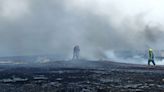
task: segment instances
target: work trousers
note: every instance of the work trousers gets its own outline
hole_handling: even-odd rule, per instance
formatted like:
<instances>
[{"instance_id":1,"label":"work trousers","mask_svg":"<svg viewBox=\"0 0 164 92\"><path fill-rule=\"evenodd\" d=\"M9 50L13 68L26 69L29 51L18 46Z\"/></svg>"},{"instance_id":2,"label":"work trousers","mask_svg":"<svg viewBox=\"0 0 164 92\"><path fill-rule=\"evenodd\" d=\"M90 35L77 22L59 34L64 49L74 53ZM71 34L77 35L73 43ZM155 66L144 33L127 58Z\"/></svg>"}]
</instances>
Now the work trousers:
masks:
<instances>
[{"instance_id":1,"label":"work trousers","mask_svg":"<svg viewBox=\"0 0 164 92\"><path fill-rule=\"evenodd\" d=\"M155 67L155 63L154 60L148 60L148 64L149 66L151 61Z\"/></svg>"}]
</instances>

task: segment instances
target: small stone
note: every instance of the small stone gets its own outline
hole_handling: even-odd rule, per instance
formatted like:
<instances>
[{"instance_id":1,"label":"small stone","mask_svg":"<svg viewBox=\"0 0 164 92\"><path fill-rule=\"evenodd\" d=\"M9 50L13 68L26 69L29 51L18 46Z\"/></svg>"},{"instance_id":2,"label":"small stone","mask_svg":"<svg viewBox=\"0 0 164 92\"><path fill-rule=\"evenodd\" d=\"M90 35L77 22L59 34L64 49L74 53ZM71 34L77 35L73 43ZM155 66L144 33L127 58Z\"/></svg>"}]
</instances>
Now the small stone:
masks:
<instances>
[{"instance_id":1,"label":"small stone","mask_svg":"<svg viewBox=\"0 0 164 92\"><path fill-rule=\"evenodd\" d=\"M164 78L163 77L162 82L164 82Z\"/></svg>"}]
</instances>

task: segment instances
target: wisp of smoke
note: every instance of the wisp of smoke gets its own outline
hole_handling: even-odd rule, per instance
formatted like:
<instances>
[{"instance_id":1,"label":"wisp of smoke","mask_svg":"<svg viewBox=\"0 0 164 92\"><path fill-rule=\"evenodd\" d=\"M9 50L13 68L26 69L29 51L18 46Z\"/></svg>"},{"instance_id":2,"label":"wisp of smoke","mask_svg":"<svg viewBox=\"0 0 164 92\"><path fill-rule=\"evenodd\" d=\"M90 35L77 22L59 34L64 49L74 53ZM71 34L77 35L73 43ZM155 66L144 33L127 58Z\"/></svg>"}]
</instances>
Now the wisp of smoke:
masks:
<instances>
[{"instance_id":1,"label":"wisp of smoke","mask_svg":"<svg viewBox=\"0 0 164 92\"><path fill-rule=\"evenodd\" d=\"M150 1L144 0L136 0L135 7L133 1L126 0L122 1L118 0L112 1L114 0L94 0L96 1L88 0L59 0L47 0L49 1L41 0L23 0L19 3L15 3L14 1L20 1L18 0L0 0L1 4L0 11L0 44L1 42L0 51L0 56L17 55L52 54L57 53L71 58L73 46L78 45L80 46L81 50L80 54L82 58L92 59L96 59L105 58L103 59L112 58L120 58L115 56L115 54L109 53L106 53L112 51L145 51L150 47L158 50L162 50L164 45L163 42L164 38L163 35L164 33L160 19L152 20L156 14L156 11L152 11L149 9L159 10L158 13L163 6L161 6L162 0L155 1L151 0ZM145 6L146 3L150 4L150 8ZM10 14L13 12L13 16ZM158 2L154 4L153 2ZM124 54L121 55L124 56Z\"/></svg>"}]
</instances>

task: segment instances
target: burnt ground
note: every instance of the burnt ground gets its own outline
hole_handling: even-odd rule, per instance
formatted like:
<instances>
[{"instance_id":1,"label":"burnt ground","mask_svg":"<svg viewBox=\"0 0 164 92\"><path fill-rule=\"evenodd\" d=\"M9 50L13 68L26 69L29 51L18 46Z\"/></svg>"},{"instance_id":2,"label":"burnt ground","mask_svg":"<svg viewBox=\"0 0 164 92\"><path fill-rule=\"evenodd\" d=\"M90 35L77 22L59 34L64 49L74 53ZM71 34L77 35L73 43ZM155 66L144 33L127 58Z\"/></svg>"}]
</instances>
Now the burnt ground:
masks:
<instances>
[{"instance_id":1,"label":"burnt ground","mask_svg":"<svg viewBox=\"0 0 164 92\"><path fill-rule=\"evenodd\" d=\"M164 92L164 68L163 66L149 67L145 65L135 65L129 64L117 63L106 61L55 61L57 62L53 62L45 64L31 66L25 65L17 65L17 68L14 64L13 66L3 65L0 66L0 92Z\"/></svg>"}]
</instances>

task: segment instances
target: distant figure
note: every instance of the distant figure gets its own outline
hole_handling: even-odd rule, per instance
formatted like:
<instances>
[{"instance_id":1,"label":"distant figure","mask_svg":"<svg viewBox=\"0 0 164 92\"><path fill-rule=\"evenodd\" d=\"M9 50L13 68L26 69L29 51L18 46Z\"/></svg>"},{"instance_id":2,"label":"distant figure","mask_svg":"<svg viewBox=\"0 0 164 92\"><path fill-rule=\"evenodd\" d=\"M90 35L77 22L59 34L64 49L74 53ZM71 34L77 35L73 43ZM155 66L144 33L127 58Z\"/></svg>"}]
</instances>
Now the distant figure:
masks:
<instances>
[{"instance_id":1,"label":"distant figure","mask_svg":"<svg viewBox=\"0 0 164 92\"><path fill-rule=\"evenodd\" d=\"M73 60L78 60L79 58L80 49L78 45L76 45L73 50Z\"/></svg>"},{"instance_id":2,"label":"distant figure","mask_svg":"<svg viewBox=\"0 0 164 92\"><path fill-rule=\"evenodd\" d=\"M149 56L148 61L148 66L150 66L150 62L152 62L155 67L154 57L153 50L151 49L149 49L149 53L148 58Z\"/></svg>"}]
</instances>

